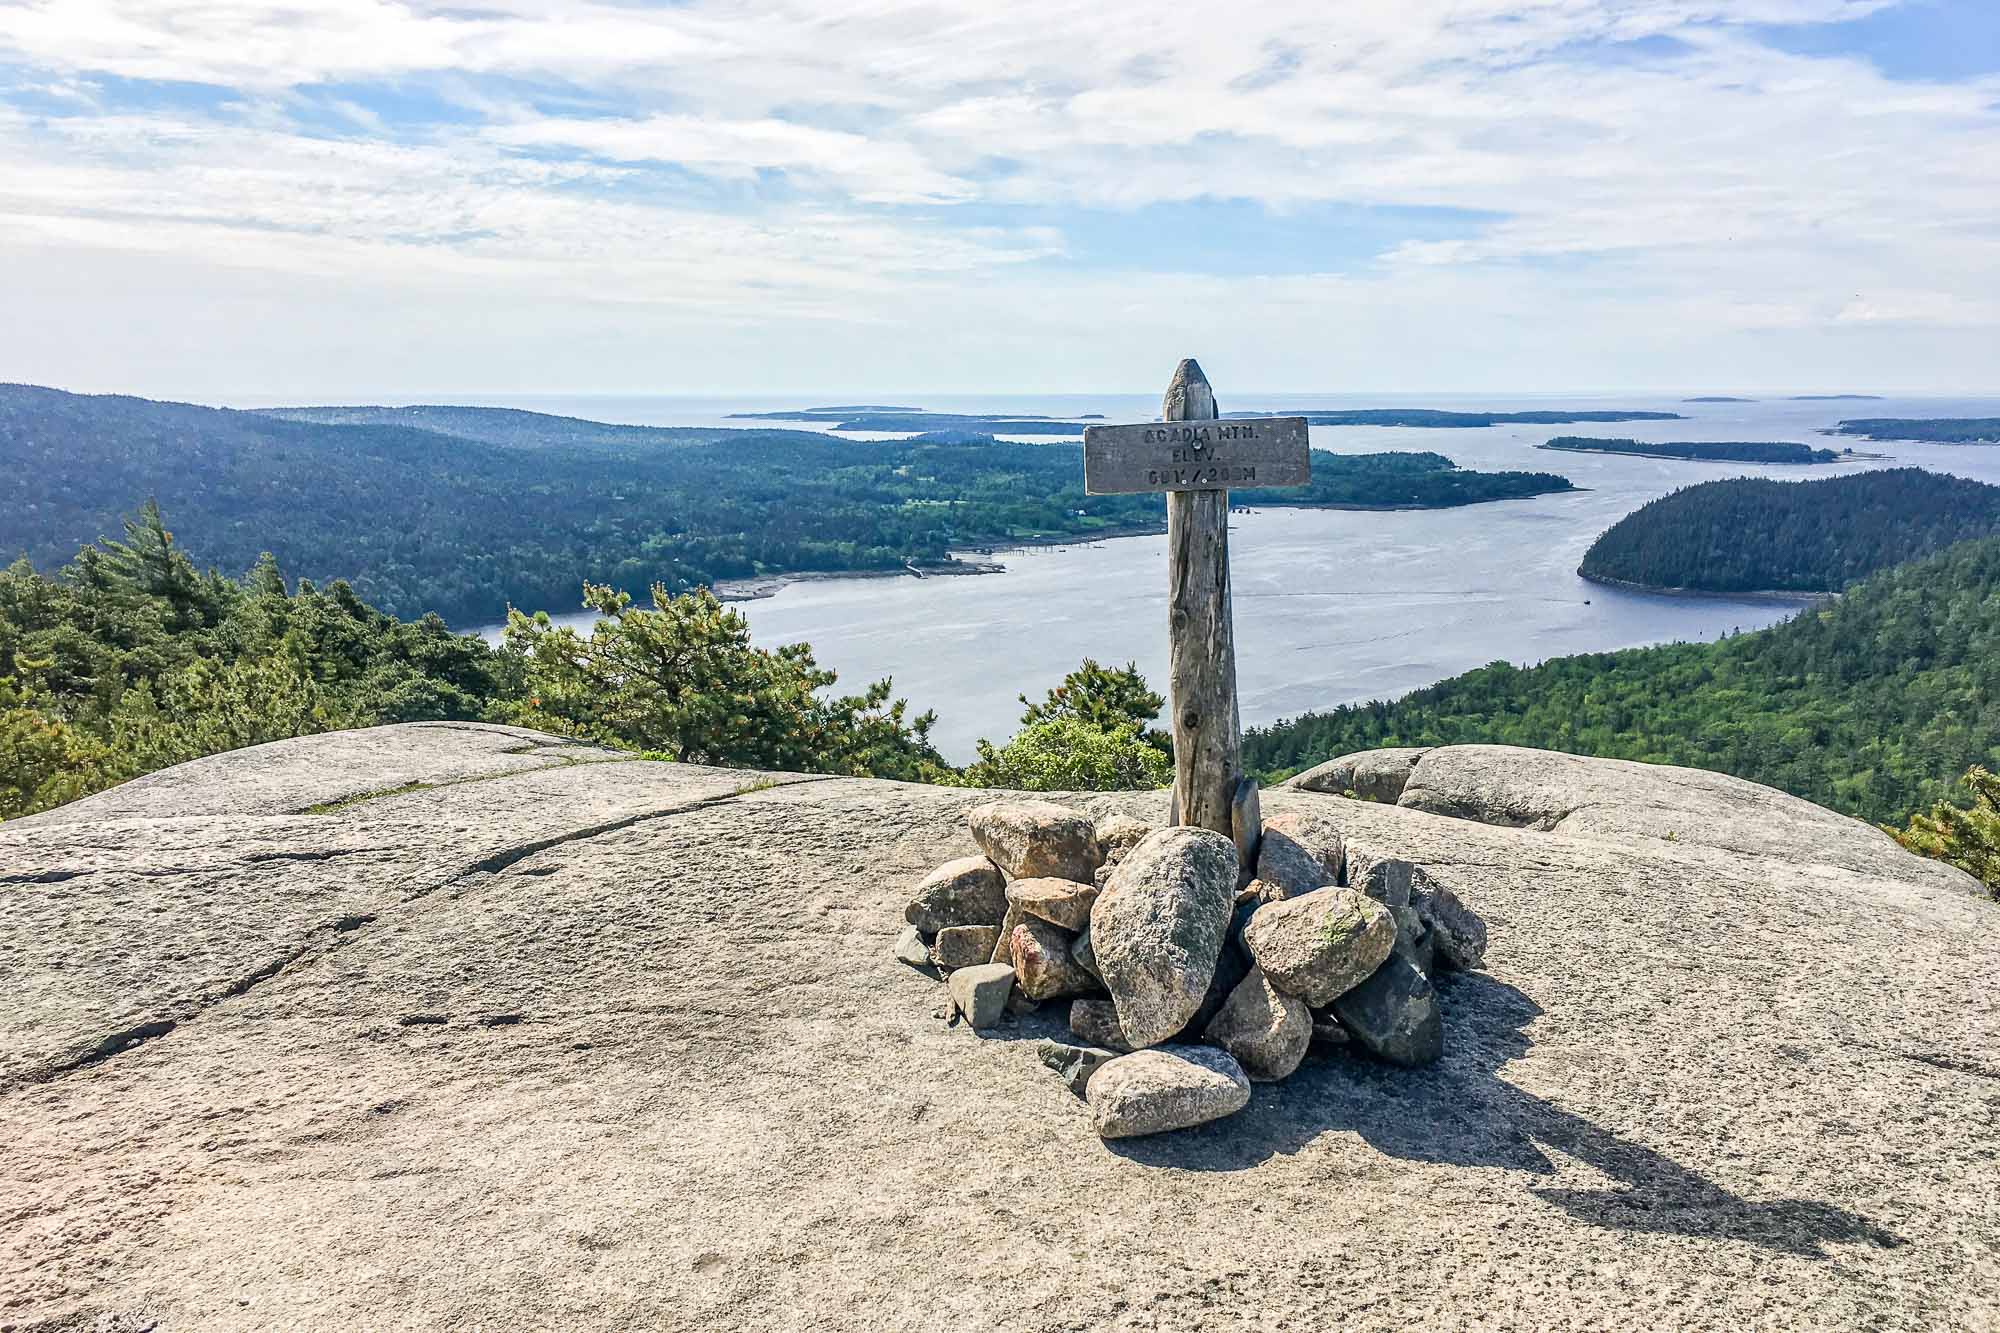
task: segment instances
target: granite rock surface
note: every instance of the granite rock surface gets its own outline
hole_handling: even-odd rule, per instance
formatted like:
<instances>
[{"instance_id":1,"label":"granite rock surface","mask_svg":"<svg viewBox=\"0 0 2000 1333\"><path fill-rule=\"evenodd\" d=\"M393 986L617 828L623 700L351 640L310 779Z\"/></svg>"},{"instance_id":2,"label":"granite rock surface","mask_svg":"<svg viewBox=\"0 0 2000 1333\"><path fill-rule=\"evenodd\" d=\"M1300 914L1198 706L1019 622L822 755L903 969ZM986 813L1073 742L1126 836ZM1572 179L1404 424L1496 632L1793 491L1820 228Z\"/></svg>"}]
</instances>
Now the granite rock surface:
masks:
<instances>
[{"instance_id":1,"label":"granite rock surface","mask_svg":"<svg viewBox=\"0 0 2000 1333\"><path fill-rule=\"evenodd\" d=\"M1905 854L1875 830L1764 789L1678 770L1448 746L1417 759L1401 807L1294 790L1265 792L1266 812L1307 811L1420 867L1487 922L1484 969L1435 979L1448 1037L1438 1063L1410 1071L1331 1045L1227 1119L1166 1136L1100 1142L1086 1108L1036 1061L1039 1041L1066 1038L1064 1004L978 1032L947 1023L937 982L893 955L911 885L944 860L976 854L965 813L993 793L639 762L500 727L419 724L302 739L199 761L0 829L0 1324L27 1330L459 1329L1144 1329L1993 1328L2000 1317L2000 912L1962 876ZM1057 796L1093 814L1165 820L1163 794Z\"/></svg>"}]
</instances>

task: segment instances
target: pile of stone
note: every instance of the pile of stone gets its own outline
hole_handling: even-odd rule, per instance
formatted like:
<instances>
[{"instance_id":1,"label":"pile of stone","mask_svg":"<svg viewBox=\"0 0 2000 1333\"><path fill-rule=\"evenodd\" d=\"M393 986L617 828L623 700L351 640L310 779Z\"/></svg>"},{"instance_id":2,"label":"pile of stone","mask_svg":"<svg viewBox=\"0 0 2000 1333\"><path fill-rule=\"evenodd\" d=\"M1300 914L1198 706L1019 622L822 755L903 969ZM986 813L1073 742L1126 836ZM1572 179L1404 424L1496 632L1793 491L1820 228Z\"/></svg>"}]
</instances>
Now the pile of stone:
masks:
<instances>
[{"instance_id":1,"label":"pile of stone","mask_svg":"<svg viewBox=\"0 0 2000 1333\"><path fill-rule=\"evenodd\" d=\"M982 854L943 864L916 884L897 958L945 978L954 1015L980 1030L1053 1001L1069 1001L1068 1026L1078 1042L1045 1041L1041 1057L1088 1100L1096 1130L1107 1139L1181 1129L1232 1114L1248 1103L1252 1083L1278 1081L1296 1071L1314 1045L1351 1045L1379 1059L1412 1068L1437 1060L1443 1048L1442 1016L1430 978L1436 968L1477 968L1486 947L1486 926L1449 890L1413 864L1346 841L1325 818L1291 812L1266 819L1253 865L1243 868L1231 839L1200 828L1156 828L1123 814L1094 820L1086 813L1045 801L985 803L967 814Z\"/></svg>"}]
</instances>

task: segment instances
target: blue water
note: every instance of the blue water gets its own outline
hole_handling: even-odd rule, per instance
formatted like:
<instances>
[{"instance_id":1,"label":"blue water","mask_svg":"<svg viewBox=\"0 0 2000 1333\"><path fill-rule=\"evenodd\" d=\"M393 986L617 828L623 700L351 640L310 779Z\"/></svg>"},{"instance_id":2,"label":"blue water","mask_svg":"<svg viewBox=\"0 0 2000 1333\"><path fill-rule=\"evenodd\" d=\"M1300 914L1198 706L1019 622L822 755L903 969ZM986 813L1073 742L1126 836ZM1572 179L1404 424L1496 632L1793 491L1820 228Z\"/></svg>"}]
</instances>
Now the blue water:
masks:
<instances>
[{"instance_id":1,"label":"blue water","mask_svg":"<svg viewBox=\"0 0 2000 1333\"><path fill-rule=\"evenodd\" d=\"M2000 398L1686 404L1679 397L1533 398L1276 394L1223 397L1224 410L1424 406L1501 411L1570 406L1680 411L1688 420L1487 429L1313 428L1314 447L1335 451L1436 450L1468 468L1545 470L1568 476L1585 491L1447 510L1386 513L1273 509L1235 516L1231 540L1242 716L1246 727L1345 702L1387 698L1500 658L1527 665L1553 656L1720 635L1767 625L1796 611L1786 603L1628 594L1585 583L1573 572L1590 540L1622 515L1673 488L1739 474L1805 480L1875 466L1917 465L2000 484L2000 448L1847 441L1816 434L1844 416L2000 416ZM808 581L743 606L757 641L770 645L806 640L849 688L886 675L916 705L941 714L934 736L949 759L967 760L978 737L1005 738L1018 723L1020 693L1038 696L1087 655L1106 662L1136 661L1157 687L1165 683L1165 539L1141 537L1000 553L1006 572L991 576ZM1788 440L1890 455L1887 460L1806 467L1760 467L1551 452L1533 447L1561 433L1657 440ZM726 413L812 407L825 400L521 397L494 404L637 424L757 426ZM958 412L1102 413L1113 422L1157 415L1157 396L866 396L861 399Z\"/></svg>"}]
</instances>

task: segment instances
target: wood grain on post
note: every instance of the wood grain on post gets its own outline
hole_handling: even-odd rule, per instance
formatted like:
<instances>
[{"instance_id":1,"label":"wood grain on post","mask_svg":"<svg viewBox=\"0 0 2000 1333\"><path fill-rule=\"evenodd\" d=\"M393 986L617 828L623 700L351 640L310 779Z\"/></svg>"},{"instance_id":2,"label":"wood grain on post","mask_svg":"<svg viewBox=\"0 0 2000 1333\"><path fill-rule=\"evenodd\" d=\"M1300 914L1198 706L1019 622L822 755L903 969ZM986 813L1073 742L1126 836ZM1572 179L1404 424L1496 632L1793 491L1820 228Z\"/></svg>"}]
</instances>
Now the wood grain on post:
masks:
<instances>
[{"instance_id":1,"label":"wood grain on post","mask_svg":"<svg viewBox=\"0 0 2000 1333\"><path fill-rule=\"evenodd\" d=\"M1228 555L1228 493L1220 490L1176 490L1167 494L1169 570L1170 692L1179 820L1184 825L1210 829L1238 840L1238 783L1240 775L1240 728L1237 705ZM1219 415L1212 389L1195 360L1182 360L1165 395L1163 417L1168 422L1213 420Z\"/></svg>"}]
</instances>

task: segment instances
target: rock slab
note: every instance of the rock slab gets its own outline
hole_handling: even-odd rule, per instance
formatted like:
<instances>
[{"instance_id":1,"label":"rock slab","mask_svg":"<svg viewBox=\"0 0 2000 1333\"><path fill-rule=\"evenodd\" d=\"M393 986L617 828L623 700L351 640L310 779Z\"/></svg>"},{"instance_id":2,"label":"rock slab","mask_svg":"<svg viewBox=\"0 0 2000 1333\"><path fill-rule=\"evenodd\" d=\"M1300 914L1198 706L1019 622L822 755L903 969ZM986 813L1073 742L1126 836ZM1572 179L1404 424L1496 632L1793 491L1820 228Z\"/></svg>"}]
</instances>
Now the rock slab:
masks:
<instances>
[{"instance_id":1,"label":"rock slab","mask_svg":"<svg viewBox=\"0 0 2000 1333\"><path fill-rule=\"evenodd\" d=\"M1010 906L1069 931L1079 931L1088 926L1091 910L1101 890L1095 884L1048 877L1012 880L1006 887L1006 897Z\"/></svg>"},{"instance_id":2,"label":"rock slab","mask_svg":"<svg viewBox=\"0 0 2000 1333\"><path fill-rule=\"evenodd\" d=\"M1044 1040L1037 1050L1043 1064L1058 1074L1072 1091L1080 1096L1086 1095L1090 1081L1102 1067L1120 1057L1118 1052L1097 1047L1083 1046L1052 1040Z\"/></svg>"},{"instance_id":3,"label":"rock slab","mask_svg":"<svg viewBox=\"0 0 2000 1333\"><path fill-rule=\"evenodd\" d=\"M1238 1063L1225 1052L1205 1047L1171 1046L1135 1052L1106 1063L1091 1079L1088 1098L1096 1131L1105 1139L1133 1137L1187 1128L1223 1118L1240 1110L1250 1101L1251 1083Z\"/></svg>"},{"instance_id":4,"label":"rock slab","mask_svg":"<svg viewBox=\"0 0 2000 1333\"><path fill-rule=\"evenodd\" d=\"M999 937L999 929L995 926L980 925L948 927L938 932L931 947L931 961L940 968L958 968L989 963Z\"/></svg>"},{"instance_id":5,"label":"rock slab","mask_svg":"<svg viewBox=\"0 0 2000 1333\"><path fill-rule=\"evenodd\" d=\"M1455 892L1419 869L1412 883L1411 905L1427 928L1429 945L1448 967L1460 970L1476 970L1483 962L1488 940L1485 922L1461 901Z\"/></svg>"},{"instance_id":6,"label":"rock slab","mask_svg":"<svg viewBox=\"0 0 2000 1333\"><path fill-rule=\"evenodd\" d=\"M948 986L953 1007L976 1030L991 1028L999 1022L1005 1010L1014 982L1014 968L1001 964L981 964L954 970L949 977Z\"/></svg>"}]
</instances>

